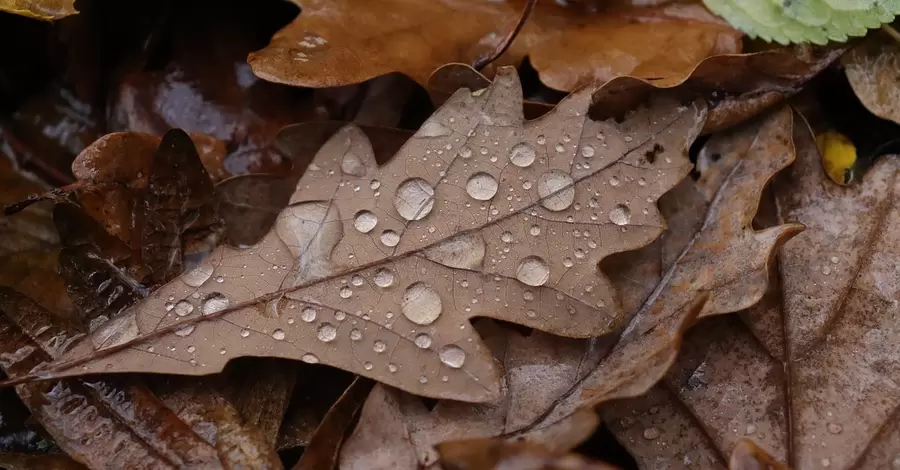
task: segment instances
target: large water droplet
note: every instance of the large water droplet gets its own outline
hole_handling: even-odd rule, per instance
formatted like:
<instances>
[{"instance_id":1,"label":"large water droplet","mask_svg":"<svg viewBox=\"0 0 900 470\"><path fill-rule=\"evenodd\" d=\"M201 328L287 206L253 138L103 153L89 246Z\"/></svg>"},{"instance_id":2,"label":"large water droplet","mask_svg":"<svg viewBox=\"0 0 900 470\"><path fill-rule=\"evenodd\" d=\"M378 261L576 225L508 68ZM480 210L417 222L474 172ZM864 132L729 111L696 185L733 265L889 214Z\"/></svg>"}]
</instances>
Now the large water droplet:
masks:
<instances>
[{"instance_id":1,"label":"large water droplet","mask_svg":"<svg viewBox=\"0 0 900 470\"><path fill-rule=\"evenodd\" d=\"M393 201L397 211L401 216L407 220L420 220L430 213L434 205L434 189L430 186L428 182L420 178L411 178L403 182L398 188Z\"/></svg>"},{"instance_id":2,"label":"large water droplet","mask_svg":"<svg viewBox=\"0 0 900 470\"><path fill-rule=\"evenodd\" d=\"M189 302L185 300L181 300L174 305L173 311L179 316L186 316L193 312L194 306Z\"/></svg>"},{"instance_id":3,"label":"large water droplet","mask_svg":"<svg viewBox=\"0 0 900 470\"><path fill-rule=\"evenodd\" d=\"M201 311L203 315L208 315L228 308L230 301L224 294L214 292L208 295L203 301L201 305Z\"/></svg>"},{"instance_id":4,"label":"large water droplet","mask_svg":"<svg viewBox=\"0 0 900 470\"><path fill-rule=\"evenodd\" d=\"M549 278L549 265L541 258L537 256L530 256L523 259L518 266L516 273L516 278L521 282L527 285L534 286L540 286L546 283Z\"/></svg>"},{"instance_id":5,"label":"large water droplet","mask_svg":"<svg viewBox=\"0 0 900 470\"><path fill-rule=\"evenodd\" d=\"M430 260L449 267L463 269L480 269L482 265L486 249L484 241L479 233L466 233L448 240L436 246L426 249L424 252L425 257Z\"/></svg>"},{"instance_id":6,"label":"large water droplet","mask_svg":"<svg viewBox=\"0 0 900 470\"><path fill-rule=\"evenodd\" d=\"M386 230L381 233L380 240L385 246L392 247L396 246L400 242L400 237L398 233L392 230Z\"/></svg>"},{"instance_id":7,"label":"large water droplet","mask_svg":"<svg viewBox=\"0 0 900 470\"><path fill-rule=\"evenodd\" d=\"M419 137L445 137L452 134L452 129L441 123L436 121L426 121L416 134Z\"/></svg>"},{"instance_id":8,"label":"large water droplet","mask_svg":"<svg viewBox=\"0 0 900 470\"><path fill-rule=\"evenodd\" d=\"M561 211L566 209L571 206L575 196L575 190L573 180L570 175L558 170L551 170L541 175L538 181L538 193L542 200L541 201L542 206L551 211Z\"/></svg>"},{"instance_id":9,"label":"large water droplet","mask_svg":"<svg viewBox=\"0 0 900 470\"><path fill-rule=\"evenodd\" d=\"M199 287L210 278L214 270L214 266L207 264L202 264L191 270L183 274L181 278L184 283L192 287Z\"/></svg>"},{"instance_id":10,"label":"large water droplet","mask_svg":"<svg viewBox=\"0 0 900 470\"><path fill-rule=\"evenodd\" d=\"M453 368L460 368L464 365L466 354L462 349L455 345L446 345L439 352L439 358L442 363Z\"/></svg>"},{"instance_id":11,"label":"large water droplet","mask_svg":"<svg viewBox=\"0 0 900 470\"><path fill-rule=\"evenodd\" d=\"M428 349L432 343L432 337L427 334L423 333L418 335L414 338L414 342L416 346L422 349Z\"/></svg>"},{"instance_id":12,"label":"large water droplet","mask_svg":"<svg viewBox=\"0 0 900 470\"><path fill-rule=\"evenodd\" d=\"M471 176L466 185L466 191L473 199L484 201L489 200L496 195L498 188L498 181L491 175L484 172L479 172Z\"/></svg>"},{"instance_id":13,"label":"large water droplet","mask_svg":"<svg viewBox=\"0 0 900 470\"><path fill-rule=\"evenodd\" d=\"M313 354L309 353L307 353L302 356L301 357L301 361L311 364L315 364L319 363L319 361L318 357Z\"/></svg>"},{"instance_id":14,"label":"large water droplet","mask_svg":"<svg viewBox=\"0 0 900 470\"><path fill-rule=\"evenodd\" d=\"M442 301L437 291L427 284L419 282L410 285L403 294L401 306L402 313L412 322L421 325L427 325L433 323L440 315L442 311Z\"/></svg>"},{"instance_id":15,"label":"large water droplet","mask_svg":"<svg viewBox=\"0 0 900 470\"><path fill-rule=\"evenodd\" d=\"M374 229L378 222L377 216L373 213L367 210L363 210L356 213L354 220L354 225L357 230L362 233L367 233Z\"/></svg>"},{"instance_id":16,"label":"large water droplet","mask_svg":"<svg viewBox=\"0 0 900 470\"><path fill-rule=\"evenodd\" d=\"M375 272L373 277L373 281L378 287L385 288L390 287L394 282L395 278L394 274L390 269L386 268L380 268Z\"/></svg>"},{"instance_id":17,"label":"large water droplet","mask_svg":"<svg viewBox=\"0 0 900 470\"><path fill-rule=\"evenodd\" d=\"M345 174L357 177L363 177L366 173L366 166L362 159L359 156L352 152L347 152L343 157L341 163L341 171Z\"/></svg>"},{"instance_id":18,"label":"large water droplet","mask_svg":"<svg viewBox=\"0 0 900 470\"><path fill-rule=\"evenodd\" d=\"M276 340L284 340L286 335L284 331L281 329L275 329L272 333L272 337Z\"/></svg>"},{"instance_id":19,"label":"large water droplet","mask_svg":"<svg viewBox=\"0 0 900 470\"><path fill-rule=\"evenodd\" d=\"M340 289L339 294L341 298L345 299L350 298L353 294L352 290L349 286L345 286Z\"/></svg>"},{"instance_id":20,"label":"large water droplet","mask_svg":"<svg viewBox=\"0 0 900 470\"><path fill-rule=\"evenodd\" d=\"M589 145L584 145L581 149L581 154L582 154L584 158L590 158L594 156L595 152L595 150L593 146Z\"/></svg>"},{"instance_id":21,"label":"large water droplet","mask_svg":"<svg viewBox=\"0 0 900 470\"><path fill-rule=\"evenodd\" d=\"M317 316L317 312L314 308L310 307L306 307L302 309L300 314L300 318L305 322L309 323L315 321Z\"/></svg>"},{"instance_id":22,"label":"large water droplet","mask_svg":"<svg viewBox=\"0 0 900 470\"><path fill-rule=\"evenodd\" d=\"M836 423L829 423L827 426L828 431L832 434L839 434L841 433L843 429L841 425Z\"/></svg>"},{"instance_id":23,"label":"large water droplet","mask_svg":"<svg viewBox=\"0 0 900 470\"><path fill-rule=\"evenodd\" d=\"M519 167L528 167L535 161L536 153L534 149L527 143L518 143L511 149L510 160L513 164Z\"/></svg>"},{"instance_id":24,"label":"large water droplet","mask_svg":"<svg viewBox=\"0 0 900 470\"><path fill-rule=\"evenodd\" d=\"M615 225L623 226L629 223L631 218L631 213L630 209L626 206L622 204L617 204L609 213L609 218Z\"/></svg>"},{"instance_id":25,"label":"large water droplet","mask_svg":"<svg viewBox=\"0 0 900 470\"><path fill-rule=\"evenodd\" d=\"M505 243L510 243L513 241L513 237L512 233L508 231L505 231L501 233L501 240Z\"/></svg>"},{"instance_id":26,"label":"large water droplet","mask_svg":"<svg viewBox=\"0 0 900 470\"><path fill-rule=\"evenodd\" d=\"M337 330L334 326L329 323L322 323L317 330L317 337L320 341L327 342L333 341L337 335Z\"/></svg>"}]
</instances>

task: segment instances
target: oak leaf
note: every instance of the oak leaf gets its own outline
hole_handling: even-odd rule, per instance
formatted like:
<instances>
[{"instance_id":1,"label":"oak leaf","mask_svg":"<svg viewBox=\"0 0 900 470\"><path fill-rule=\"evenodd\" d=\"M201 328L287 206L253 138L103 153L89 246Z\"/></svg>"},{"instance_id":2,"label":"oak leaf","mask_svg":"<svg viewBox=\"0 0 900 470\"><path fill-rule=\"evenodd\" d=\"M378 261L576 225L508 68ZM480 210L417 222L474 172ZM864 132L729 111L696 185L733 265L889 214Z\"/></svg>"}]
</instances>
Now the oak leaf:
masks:
<instances>
[{"instance_id":1,"label":"oak leaf","mask_svg":"<svg viewBox=\"0 0 900 470\"><path fill-rule=\"evenodd\" d=\"M703 468L723 467L728 454L739 439L750 438L776 459L794 468L886 468L898 463L896 416L900 398L893 384L897 379L894 339L897 334L900 253L898 247L900 169L894 159L878 162L857 184L840 188L823 173L814 141L808 130L798 125L793 134L798 158L792 169L772 184L777 219L802 222L807 229L778 253L776 280L760 304L734 317L704 321L687 335L682 356L659 387L648 394L620 407L635 412L610 414L611 431L642 461L642 467L652 468L657 458L681 458ZM658 439L652 443L639 435L651 426Z\"/></svg>"},{"instance_id":2,"label":"oak leaf","mask_svg":"<svg viewBox=\"0 0 900 470\"><path fill-rule=\"evenodd\" d=\"M900 45L895 38L877 34L872 34L847 53L842 59L847 77L856 95L869 111L881 118L891 120L900 124Z\"/></svg>"},{"instance_id":3,"label":"oak leaf","mask_svg":"<svg viewBox=\"0 0 900 470\"><path fill-rule=\"evenodd\" d=\"M16 14L36 19L48 21L61 19L79 13L74 7L75 0L0 0L0 11Z\"/></svg>"},{"instance_id":4,"label":"oak leaf","mask_svg":"<svg viewBox=\"0 0 900 470\"><path fill-rule=\"evenodd\" d=\"M591 341L567 340L537 333L526 337L509 330L492 349L505 370L504 395L493 403L473 405L442 400L430 411L416 398L378 385L367 401L356 429L341 454L342 468L391 468L397 461L408 467L426 467L437 461L434 446L442 441L476 437L524 438L562 450L571 449L589 436L598 422L590 407L613 399L643 394L659 380L676 358L682 333L698 314L709 315L738 311L758 301L766 290L769 259L777 248L800 229L791 223L756 232L750 225L765 183L795 158L789 139L791 124L790 110L783 109L760 125L750 127L750 135L760 135L757 142L740 149L746 160L714 179L708 176L708 199L684 198L697 192L693 180L686 180L660 200L672 224L661 240L635 254L625 253L612 256L603 271L612 273L628 311L638 311L622 333ZM709 301L698 305L692 298L707 292ZM398 435L409 436L403 440L392 438ZM667 260L667 266L660 266L659 260Z\"/></svg>"},{"instance_id":5,"label":"oak leaf","mask_svg":"<svg viewBox=\"0 0 900 470\"><path fill-rule=\"evenodd\" d=\"M688 173L687 148L703 124L704 108L662 97L618 120L594 121L587 116L591 89L574 93L541 119L523 123L521 89L514 71L506 68L490 88L473 93L462 89L426 122L393 160L378 168L364 134L349 125L327 142L296 187L290 206L281 212L273 230L258 244L245 249L219 247L200 266L171 282L70 350L54 369L62 375L115 371L136 371L198 375L218 372L230 358L242 356L275 356L329 364L423 395L472 401L486 401L497 394L498 367L468 321L475 316L492 317L567 336L592 337L614 330L626 319L604 277L597 275L596 264L609 254L642 246L656 238L665 226L653 202Z\"/></svg>"},{"instance_id":6,"label":"oak leaf","mask_svg":"<svg viewBox=\"0 0 900 470\"><path fill-rule=\"evenodd\" d=\"M298 86L321 88L353 84L393 72L401 72L424 84L433 70L449 62L473 63L493 52L520 18L524 2L485 2L481 0L424 2L397 0L371 2L307 0L294 0L303 9L295 20L276 34L267 48L249 55L248 61L256 75L266 80ZM527 55L545 84L552 88L570 91L594 81L604 82L618 75L633 75L648 78L683 76L701 60L709 56L741 52L740 35L695 3L678 3L656 7L587 13L578 5L562 6L548 2L539 2L509 50L495 63L502 65L518 64Z\"/></svg>"}]
</instances>

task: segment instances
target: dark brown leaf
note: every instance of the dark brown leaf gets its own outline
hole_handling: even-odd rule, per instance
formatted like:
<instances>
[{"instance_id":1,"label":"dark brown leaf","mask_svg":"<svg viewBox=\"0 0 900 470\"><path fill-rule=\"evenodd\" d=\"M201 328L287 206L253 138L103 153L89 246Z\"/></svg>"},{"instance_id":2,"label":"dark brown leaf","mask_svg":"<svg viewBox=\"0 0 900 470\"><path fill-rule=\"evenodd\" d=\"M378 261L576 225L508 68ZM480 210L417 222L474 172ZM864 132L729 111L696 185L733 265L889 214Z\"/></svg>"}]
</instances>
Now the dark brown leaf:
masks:
<instances>
[{"instance_id":1,"label":"dark brown leaf","mask_svg":"<svg viewBox=\"0 0 900 470\"><path fill-rule=\"evenodd\" d=\"M79 463L64 455L54 454L28 454L5 452L0 452L0 466L6 470L83 470L86 468Z\"/></svg>"},{"instance_id":2,"label":"dark brown leaf","mask_svg":"<svg viewBox=\"0 0 900 470\"><path fill-rule=\"evenodd\" d=\"M491 439L472 439L441 443L437 447L442 467L446 470L503 470L507 468L521 470L616 470L616 467L600 462L593 461L577 454L565 454L531 443L523 442L517 443Z\"/></svg>"}]
</instances>

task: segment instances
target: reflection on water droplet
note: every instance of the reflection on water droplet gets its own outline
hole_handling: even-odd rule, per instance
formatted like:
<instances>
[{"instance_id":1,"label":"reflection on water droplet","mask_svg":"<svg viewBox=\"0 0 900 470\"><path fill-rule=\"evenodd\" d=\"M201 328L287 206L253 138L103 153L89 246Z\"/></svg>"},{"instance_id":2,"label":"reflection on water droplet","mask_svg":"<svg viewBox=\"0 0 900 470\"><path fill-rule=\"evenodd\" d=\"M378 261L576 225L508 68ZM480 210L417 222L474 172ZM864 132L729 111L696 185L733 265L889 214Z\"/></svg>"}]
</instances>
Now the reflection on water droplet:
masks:
<instances>
[{"instance_id":1,"label":"reflection on water droplet","mask_svg":"<svg viewBox=\"0 0 900 470\"><path fill-rule=\"evenodd\" d=\"M540 286L546 283L549 278L549 266L542 258L535 256L530 256L523 259L518 266L516 273L516 278L521 282L527 285L534 286Z\"/></svg>"},{"instance_id":2,"label":"reflection on water droplet","mask_svg":"<svg viewBox=\"0 0 900 470\"><path fill-rule=\"evenodd\" d=\"M377 353L383 353L386 349L386 343L380 340L376 340L373 344L373 350Z\"/></svg>"},{"instance_id":3,"label":"reflection on water droplet","mask_svg":"<svg viewBox=\"0 0 900 470\"><path fill-rule=\"evenodd\" d=\"M391 230L386 230L382 232L380 238L381 242L386 246L390 247L394 247L398 244L400 240L400 236L395 231Z\"/></svg>"},{"instance_id":4,"label":"reflection on water droplet","mask_svg":"<svg viewBox=\"0 0 900 470\"><path fill-rule=\"evenodd\" d=\"M373 364L370 362L365 362L363 366L365 370L372 370L373 368Z\"/></svg>"},{"instance_id":5,"label":"reflection on water droplet","mask_svg":"<svg viewBox=\"0 0 900 470\"><path fill-rule=\"evenodd\" d=\"M539 135L538 137L537 135L536 141L538 145L545 145L546 141L546 137L543 135Z\"/></svg>"},{"instance_id":6,"label":"reflection on water droplet","mask_svg":"<svg viewBox=\"0 0 900 470\"><path fill-rule=\"evenodd\" d=\"M541 231L541 228L537 225L533 225L532 227L531 225L529 232L532 236L536 236L540 235Z\"/></svg>"},{"instance_id":7,"label":"reflection on water droplet","mask_svg":"<svg viewBox=\"0 0 900 470\"><path fill-rule=\"evenodd\" d=\"M375 272L373 277L373 281L378 287L385 288L390 287L394 282L395 277L393 272L387 268L380 268Z\"/></svg>"},{"instance_id":8,"label":"reflection on water droplet","mask_svg":"<svg viewBox=\"0 0 900 470\"><path fill-rule=\"evenodd\" d=\"M305 322L309 323L315 321L317 316L317 312L314 308L310 307L306 307L302 309L300 314L300 318Z\"/></svg>"},{"instance_id":9,"label":"reflection on water droplet","mask_svg":"<svg viewBox=\"0 0 900 470\"><path fill-rule=\"evenodd\" d=\"M334 318L338 321L343 321L346 317L346 313L342 311L338 310L334 312Z\"/></svg>"},{"instance_id":10,"label":"reflection on water droplet","mask_svg":"<svg viewBox=\"0 0 900 470\"><path fill-rule=\"evenodd\" d=\"M367 210L363 210L356 213L354 221L354 225L357 230L362 233L367 233L374 229L378 222L377 216L373 213Z\"/></svg>"},{"instance_id":11,"label":"reflection on water droplet","mask_svg":"<svg viewBox=\"0 0 900 470\"><path fill-rule=\"evenodd\" d=\"M213 266L208 264L201 264L194 269L185 273L181 277L182 281L189 286L194 287L199 287L210 278L214 270Z\"/></svg>"},{"instance_id":12,"label":"reflection on water droplet","mask_svg":"<svg viewBox=\"0 0 900 470\"><path fill-rule=\"evenodd\" d=\"M358 341L362 339L362 332L358 329L355 328L350 330L349 336L351 340Z\"/></svg>"},{"instance_id":13,"label":"reflection on water droplet","mask_svg":"<svg viewBox=\"0 0 900 470\"><path fill-rule=\"evenodd\" d=\"M513 238L512 234L508 231L504 231L501 235L501 239L503 242L508 243L512 242Z\"/></svg>"},{"instance_id":14,"label":"reflection on water droplet","mask_svg":"<svg viewBox=\"0 0 900 470\"><path fill-rule=\"evenodd\" d=\"M465 362L466 354L462 349L455 345L446 345L439 352L439 358L442 363L453 368L461 368Z\"/></svg>"},{"instance_id":15,"label":"reflection on water droplet","mask_svg":"<svg viewBox=\"0 0 900 470\"><path fill-rule=\"evenodd\" d=\"M484 172L479 172L470 177L466 185L466 190L469 196L477 200L484 201L492 199L496 195L498 188L498 181L491 175Z\"/></svg>"},{"instance_id":16,"label":"reflection on water droplet","mask_svg":"<svg viewBox=\"0 0 900 470\"><path fill-rule=\"evenodd\" d=\"M175 331L176 336L185 337L191 334L195 329L195 325L188 325Z\"/></svg>"},{"instance_id":17,"label":"reflection on water droplet","mask_svg":"<svg viewBox=\"0 0 900 470\"><path fill-rule=\"evenodd\" d=\"M339 293L340 297L344 299L350 298L353 294L353 291L348 286L344 286L340 289Z\"/></svg>"},{"instance_id":18,"label":"reflection on water droplet","mask_svg":"<svg viewBox=\"0 0 900 470\"><path fill-rule=\"evenodd\" d=\"M558 170L551 170L541 175L538 181L538 193L541 199L541 204L547 209L553 211L561 211L566 209L571 206L575 196L575 190L571 176Z\"/></svg>"},{"instance_id":19,"label":"reflection on water droplet","mask_svg":"<svg viewBox=\"0 0 900 470\"><path fill-rule=\"evenodd\" d=\"M415 336L414 342L419 348L424 349L429 348L432 343L432 337L427 334L423 333Z\"/></svg>"},{"instance_id":20,"label":"reflection on water droplet","mask_svg":"<svg viewBox=\"0 0 900 470\"><path fill-rule=\"evenodd\" d=\"M402 297L401 306L402 313L412 322L421 325L427 325L432 323L440 316L442 309L442 301L437 291L427 284L421 282L417 282L412 284L407 288Z\"/></svg>"},{"instance_id":21,"label":"reflection on water droplet","mask_svg":"<svg viewBox=\"0 0 900 470\"><path fill-rule=\"evenodd\" d=\"M585 145L581 147L581 152L584 158L590 158L594 156L595 152L595 150L593 146L589 145Z\"/></svg>"},{"instance_id":22,"label":"reflection on water droplet","mask_svg":"<svg viewBox=\"0 0 900 470\"><path fill-rule=\"evenodd\" d=\"M403 182L398 188L393 201L397 212L404 218L409 221L422 219L430 213L434 205L434 191L428 182L420 178L411 178Z\"/></svg>"},{"instance_id":23,"label":"reflection on water droplet","mask_svg":"<svg viewBox=\"0 0 900 470\"><path fill-rule=\"evenodd\" d=\"M462 147L460 151L459 152L459 156L464 159L469 159L472 155L472 150L468 147Z\"/></svg>"},{"instance_id":24,"label":"reflection on water droplet","mask_svg":"<svg viewBox=\"0 0 900 470\"><path fill-rule=\"evenodd\" d=\"M311 364L315 364L319 363L319 361L318 357L313 354L309 353L307 353L302 356L301 357L301 361Z\"/></svg>"},{"instance_id":25,"label":"reflection on water droplet","mask_svg":"<svg viewBox=\"0 0 900 470\"><path fill-rule=\"evenodd\" d=\"M638 179L638 182L639 186L646 186L647 182L645 178L642 177Z\"/></svg>"},{"instance_id":26,"label":"reflection on water droplet","mask_svg":"<svg viewBox=\"0 0 900 470\"><path fill-rule=\"evenodd\" d=\"M245 338L249 336L250 334L250 330L246 328L245 328L240 331L240 336L243 338Z\"/></svg>"},{"instance_id":27,"label":"reflection on water droplet","mask_svg":"<svg viewBox=\"0 0 900 470\"><path fill-rule=\"evenodd\" d=\"M839 258L836 256L832 256L830 259L830 260L833 264L837 264L839 262Z\"/></svg>"},{"instance_id":28,"label":"reflection on water droplet","mask_svg":"<svg viewBox=\"0 0 900 470\"><path fill-rule=\"evenodd\" d=\"M230 300L221 293L213 292L204 299L201 305L201 311L203 315L207 315L224 310L230 305Z\"/></svg>"},{"instance_id":29,"label":"reflection on water droplet","mask_svg":"<svg viewBox=\"0 0 900 470\"><path fill-rule=\"evenodd\" d=\"M187 348L187 352L192 354L196 351L196 347L192 345Z\"/></svg>"},{"instance_id":30,"label":"reflection on water droplet","mask_svg":"<svg viewBox=\"0 0 900 470\"><path fill-rule=\"evenodd\" d=\"M610 221L617 225L621 226L625 225L629 223L631 218L631 213L630 209L626 206L622 204L617 204L609 213L609 217Z\"/></svg>"},{"instance_id":31,"label":"reflection on water droplet","mask_svg":"<svg viewBox=\"0 0 900 470\"><path fill-rule=\"evenodd\" d=\"M364 279L359 275L353 275L351 279L351 284L354 286L362 286L364 283Z\"/></svg>"},{"instance_id":32,"label":"reflection on water droplet","mask_svg":"<svg viewBox=\"0 0 900 470\"><path fill-rule=\"evenodd\" d=\"M317 330L317 337L320 341L327 342L333 341L337 335L337 330L334 326L329 323L322 323Z\"/></svg>"},{"instance_id":33,"label":"reflection on water droplet","mask_svg":"<svg viewBox=\"0 0 900 470\"><path fill-rule=\"evenodd\" d=\"M441 123L436 121L430 120L423 124L423 125L416 134L417 137L445 137L452 134L452 129Z\"/></svg>"},{"instance_id":34,"label":"reflection on water droplet","mask_svg":"<svg viewBox=\"0 0 900 470\"><path fill-rule=\"evenodd\" d=\"M179 316L186 316L193 312L194 306L189 302L185 300L181 300L175 304L173 311Z\"/></svg>"},{"instance_id":35,"label":"reflection on water droplet","mask_svg":"<svg viewBox=\"0 0 900 470\"><path fill-rule=\"evenodd\" d=\"M654 440L660 437L661 433L659 429L655 427L648 427L643 432L643 438L650 440Z\"/></svg>"},{"instance_id":36,"label":"reflection on water droplet","mask_svg":"<svg viewBox=\"0 0 900 470\"><path fill-rule=\"evenodd\" d=\"M560 153L564 151L564 147L561 143L557 143L555 146L555 148L556 152Z\"/></svg>"},{"instance_id":37,"label":"reflection on water droplet","mask_svg":"<svg viewBox=\"0 0 900 470\"><path fill-rule=\"evenodd\" d=\"M373 190L377 190L380 186L381 185L380 181L376 180L372 180L370 183L370 188Z\"/></svg>"},{"instance_id":38,"label":"reflection on water droplet","mask_svg":"<svg viewBox=\"0 0 900 470\"><path fill-rule=\"evenodd\" d=\"M281 329L275 329L272 333L272 337L276 340L284 340L286 335L285 336L285 332Z\"/></svg>"},{"instance_id":39,"label":"reflection on water droplet","mask_svg":"<svg viewBox=\"0 0 900 470\"><path fill-rule=\"evenodd\" d=\"M574 264L573 259L569 257L567 257L563 259L563 265L568 268L573 266Z\"/></svg>"},{"instance_id":40,"label":"reflection on water droplet","mask_svg":"<svg viewBox=\"0 0 900 470\"><path fill-rule=\"evenodd\" d=\"M395 364L391 363L390 362L387 366L389 372L394 373L398 370L397 366Z\"/></svg>"},{"instance_id":41,"label":"reflection on water droplet","mask_svg":"<svg viewBox=\"0 0 900 470\"><path fill-rule=\"evenodd\" d=\"M827 275L831 274L832 271L830 267L828 266L824 266L822 269L822 273L825 275Z\"/></svg>"},{"instance_id":42,"label":"reflection on water droplet","mask_svg":"<svg viewBox=\"0 0 900 470\"><path fill-rule=\"evenodd\" d=\"M347 152L343 157L341 163L341 171L345 174L352 176L361 177L366 175L366 166L361 157L352 152Z\"/></svg>"},{"instance_id":43,"label":"reflection on water droplet","mask_svg":"<svg viewBox=\"0 0 900 470\"><path fill-rule=\"evenodd\" d=\"M515 165L519 167L528 167L534 162L536 155L535 151L528 143L517 143L511 150L510 161Z\"/></svg>"},{"instance_id":44,"label":"reflection on water droplet","mask_svg":"<svg viewBox=\"0 0 900 470\"><path fill-rule=\"evenodd\" d=\"M612 176L609 180L609 184L614 187L615 187L619 186L620 182L619 178L615 176Z\"/></svg>"},{"instance_id":45,"label":"reflection on water droplet","mask_svg":"<svg viewBox=\"0 0 900 470\"><path fill-rule=\"evenodd\" d=\"M220 276L222 275L215 277L215 281L218 283L223 283L225 279L224 276Z\"/></svg>"}]
</instances>

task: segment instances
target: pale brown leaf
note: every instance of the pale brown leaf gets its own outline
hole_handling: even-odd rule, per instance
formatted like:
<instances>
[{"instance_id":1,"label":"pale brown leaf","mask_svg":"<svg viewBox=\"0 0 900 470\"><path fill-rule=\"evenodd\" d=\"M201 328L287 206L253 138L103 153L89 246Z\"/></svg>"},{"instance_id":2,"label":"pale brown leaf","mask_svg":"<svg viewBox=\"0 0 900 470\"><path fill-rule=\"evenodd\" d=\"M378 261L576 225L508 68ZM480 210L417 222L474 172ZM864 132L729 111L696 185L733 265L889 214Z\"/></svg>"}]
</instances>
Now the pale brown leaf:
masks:
<instances>
[{"instance_id":1,"label":"pale brown leaf","mask_svg":"<svg viewBox=\"0 0 900 470\"><path fill-rule=\"evenodd\" d=\"M871 34L841 59L848 79L856 95L869 111L879 117L900 123L900 44L892 37L875 33Z\"/></svg>"},{"instance_id":2,"label":"pale brown leaf","mask_svg":"<svg viewBox=\"0 0 900 470\"><path fill-rule=\"evenodd\" d=\"M274 229L258 244L243 250L220 246L201 266L159 289L121 318L70 351L58 371L68 375L99 371L138 371L197 375L218 372L232 356L275 356L329 364L423 395L483 402L497 396L498 369L468 320L476 316L494 317L561 335L588 337L610 332L627 320L605 278L597 275L596 264L609 254L646 245L664 229L654 201L688 172L687 147L704 122L704 108L660 97L621 120L593 121L586 116L591 89L577 91L541 119L523 123L521 91L514 70L505 70L490 88L473 94L464 89L434 114L389 163L377 168L364 133L349 125L328 141L298 184L289 207L280 213Z\"/></svg>"}]
</instances>

